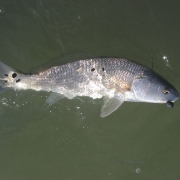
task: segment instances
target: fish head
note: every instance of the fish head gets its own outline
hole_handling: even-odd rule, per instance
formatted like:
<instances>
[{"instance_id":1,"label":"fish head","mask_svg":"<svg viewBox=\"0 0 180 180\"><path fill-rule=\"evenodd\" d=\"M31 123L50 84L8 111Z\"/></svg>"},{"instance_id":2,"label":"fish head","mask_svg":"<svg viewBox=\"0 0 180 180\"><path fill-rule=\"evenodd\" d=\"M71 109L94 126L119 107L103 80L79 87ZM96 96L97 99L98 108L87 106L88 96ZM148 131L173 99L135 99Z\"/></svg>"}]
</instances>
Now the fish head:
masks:
<instances>
[{"instance_id":1,"label":"fish head","mask_svg":"<svg viewBox=\"0 0 180 180\"><path fill-rule=\"evenodd\" d=\"M174 102L179 99L179 94L175 87L166 80L157 74L153 72L151 72L144 76L136 79L133 81L132 86L131 88L137 101L144 102L159 103L163 103Z\"/></svg>"}]
</instances>

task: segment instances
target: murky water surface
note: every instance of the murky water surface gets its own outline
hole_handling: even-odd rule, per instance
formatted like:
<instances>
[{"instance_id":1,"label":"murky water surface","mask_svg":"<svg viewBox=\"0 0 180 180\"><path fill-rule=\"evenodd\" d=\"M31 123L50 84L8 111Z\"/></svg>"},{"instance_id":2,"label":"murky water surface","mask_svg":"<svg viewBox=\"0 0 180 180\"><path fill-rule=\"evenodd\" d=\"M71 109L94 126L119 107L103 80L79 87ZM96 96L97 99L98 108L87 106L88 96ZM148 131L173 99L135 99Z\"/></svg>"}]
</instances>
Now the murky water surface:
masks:
<instances>
[{"instance_id":1,"label":"murky water surface","mask_svg":"<svg viewBox=\"0 0 180 180\"><path fill-rule=\"evenodd\" d=\"M180 104L178 100L172 110L165 105L140 103L126 103L114 113L106 118L100 118L100 110L103 102L101 99L95 100L86 97L69 100L64 98L50 107L44 102L50 93L44 92L37 92L29 90L17 92L10 90L0 94L0 176L1 180L37 180L41 179L86 180L152 179L161 180L180 180L180 173L179 169L180 163ZM153 58L153 69L170 81L180 92L180 66L179 55L180 29L179 23L180 15L180 3L176 1L168 1L160 0L156 2L148 0L132 1L128 0L124 1L114 0L115 1L101 0L96 1L46 0L35 0L31 1L25 0L0 0L0 60L15 68L25 72L50 60L55 57L75 51L80 51L99 56L110 56L125 57L151 67Z\"/></svg>"}]
</instances>

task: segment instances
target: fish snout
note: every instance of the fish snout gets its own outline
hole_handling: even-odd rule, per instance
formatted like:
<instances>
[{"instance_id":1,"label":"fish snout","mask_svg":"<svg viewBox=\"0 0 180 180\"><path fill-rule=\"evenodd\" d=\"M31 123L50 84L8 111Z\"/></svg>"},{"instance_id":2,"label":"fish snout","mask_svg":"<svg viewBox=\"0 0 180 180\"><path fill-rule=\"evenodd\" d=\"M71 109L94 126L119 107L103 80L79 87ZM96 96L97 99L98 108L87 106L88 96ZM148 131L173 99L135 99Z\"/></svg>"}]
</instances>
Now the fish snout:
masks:
<instances>
[{"instance_id":1,"label":"fish snout","mask_svg":"<svg viewBox=\"0 0 180 180\"><path fill-rule=\"evenodd\" d=\"M166 102L167 106L168 107L173 108L174 106L174 102L178 100L179 98L179 94L177 90L175 89L174 89L169 92L171 92L169 100Z\"/></svg>"},{"instance_id":2,"label":"fish snout","mask_svg":"<svg viewBox=\"0 0 180 180\"><path fill-rule=\"evenodd\" d=\"M179 94L177 90L175 89L174 88L172 92L171 90L171 100L169 101L173 102L177 101L179 98Z\"/></svg>"}]
</instances>

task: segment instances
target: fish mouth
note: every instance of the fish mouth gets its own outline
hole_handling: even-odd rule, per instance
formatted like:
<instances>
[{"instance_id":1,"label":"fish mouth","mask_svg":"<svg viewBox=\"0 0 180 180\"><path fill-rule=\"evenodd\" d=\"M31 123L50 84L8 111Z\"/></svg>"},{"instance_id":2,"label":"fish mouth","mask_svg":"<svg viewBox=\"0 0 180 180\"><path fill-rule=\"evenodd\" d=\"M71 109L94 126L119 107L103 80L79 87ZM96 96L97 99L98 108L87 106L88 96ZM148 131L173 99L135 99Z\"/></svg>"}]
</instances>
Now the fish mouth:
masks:
<instances>
[{"instance_id":1,"label":"fish mouth","mask_svg":"<svg viewBox=\"0 0 180 180\"><path fill-rule=\"evenodd\" d=\"M173 101L172 99L170 102L170 100L166 102L167 106L171 108L175 107L174 106L174 102L179 99L179 93L177 92L172 94L174 95Z\"/></svg>"},{"instance_id":2,"label":"fish mouth","mask_svg":"<svg viewBox=\"0 0 180 180\"><path fill-rule=\"evenodd\" d=\"M179 93L176 91L172 93L173 97L169 99L172 99L168 101L166 101L168 102L166 103L171 102L173 103L179 99Z\"/></svg>"}]
</instances>

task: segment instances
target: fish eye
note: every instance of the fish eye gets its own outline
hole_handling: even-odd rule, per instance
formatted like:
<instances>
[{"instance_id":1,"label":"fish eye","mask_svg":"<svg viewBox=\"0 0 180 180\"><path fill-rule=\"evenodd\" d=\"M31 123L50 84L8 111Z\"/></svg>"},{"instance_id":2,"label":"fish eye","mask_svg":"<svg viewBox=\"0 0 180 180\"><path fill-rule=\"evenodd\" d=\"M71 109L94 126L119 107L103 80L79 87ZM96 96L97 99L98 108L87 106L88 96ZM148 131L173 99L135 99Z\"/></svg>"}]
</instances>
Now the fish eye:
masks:
<instances>
[{"instance_id":1,"label":"fish eye","mask_svg":"<svg viewBox=\"0 0 180 180\"><path fill-rule=\"evenodd\" d=\"M163 92L165 94L170 94L170 91L166 89L164 89Z\"/></svg>"}]
</instances>

